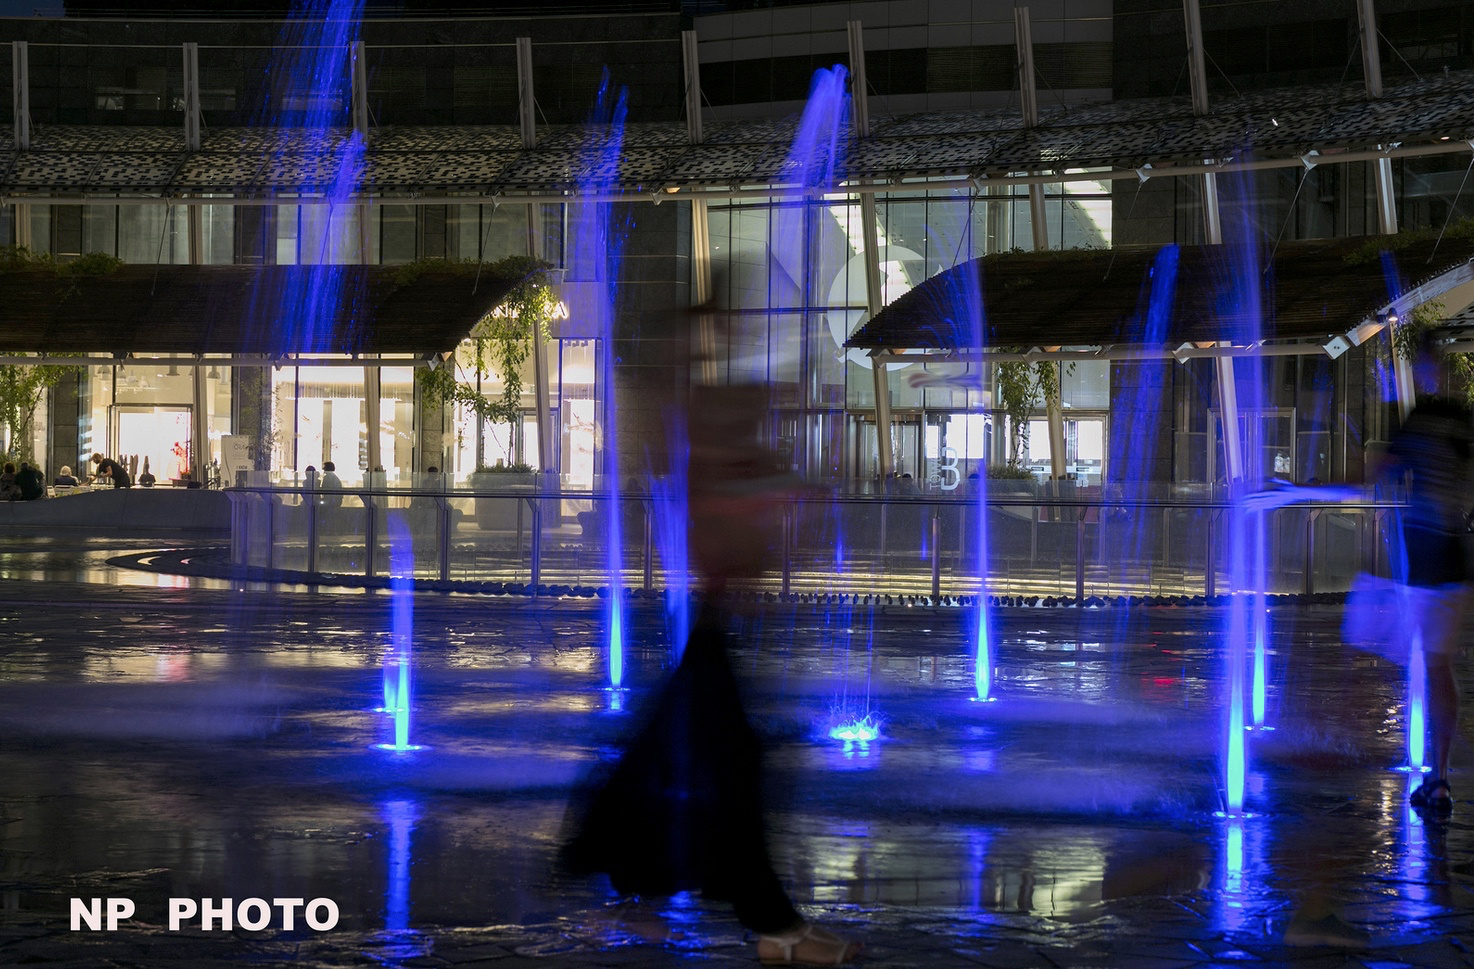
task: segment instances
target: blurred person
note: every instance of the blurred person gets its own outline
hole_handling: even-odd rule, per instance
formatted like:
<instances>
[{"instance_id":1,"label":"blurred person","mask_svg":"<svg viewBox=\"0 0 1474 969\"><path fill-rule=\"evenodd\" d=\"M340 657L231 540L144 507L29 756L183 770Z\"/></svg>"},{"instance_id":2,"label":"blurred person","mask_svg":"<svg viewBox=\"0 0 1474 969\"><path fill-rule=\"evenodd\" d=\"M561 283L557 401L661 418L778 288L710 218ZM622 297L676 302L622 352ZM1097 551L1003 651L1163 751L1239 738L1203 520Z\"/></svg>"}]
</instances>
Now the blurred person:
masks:
<instances>
[{"instance_id":1,"label":"blurred person","mask_svg":"<svg viewBox=\"0 0 1474 969\"><path fill-rule=\"evenodd\" d=\"M27 461L23 461L19 470L16 475L16 486L20 500L29 501L43 498L46 493L46 486L44 476L38 468L34 467Z\"/></svg>"},{"instance_id":2,"label":"blurred person","mask_svg":"<svg viewBox=\"0 0 1474 969\"><path fill-rule=\"evenodd\" d=\"M6 462L0 469L0 500L17 500L19 496L19 489L16 482L16 468L13 462Z\"/></svg>"},{"instance_id":3,"label":"blurred person","mask_svg":"<svg viewBox=\"0 0 1474 969\"><path fill-rule=\"evenodd\" d=\"M628 895L662 896L699 889L707 900L731 901L740 924L757 934L757 954L764 964L840 965L858 958L862 948L808 922L794 908L770 862L763 816L760 739L748 721L729 657L728 616L716 605L731 582L760 575L781 532L781 504L792 487L771 453L758 442L767 396L761 387L697 387L690 408L689 515L692 560L704 588L701 613L692 630L679 666L652 703L650 715L614 768L574 802L562 863L575 874L607 873L616 891Z\"/></svg>"},{"instance_id":4,"label":"blurred person","mask_svg":"<svg viewBox=\"0 0 1474 969\"><path fill-rule=\"evenodd\" d=\"M59 487L77 487L79 483L77 478L73 475L71 467L65 465L60 468L58 475L53 479L53 485Z\"/></svg>"},{"instance_id":5,"label":"blurred person","mask_svg":"<svg viewBox=\"0 0 1474 969\"><path fill-rule=\"evenodd\" d=\"M331 461L326 461L323 466L320 487L323 492L328 492L332 494L323 494L318 500L320 507L328 507L335 508L341 506L342 496L336 493L341 491L342 487L341 481L336 473L335 463Z\"/></svg>"},{"instance_id":6,"label":"blurred person","mask_svg":"<svg viewBox=\"0 0 1474 969\"><path fill-rule=\"evenodd\" d=\"M1398 661L1423 664L1426 675L1425 707L1430 774L1408 797L1412 808L1439 819L1452 813L1454 801L1448 777L1460 701L1455 665L1463 649L1462 626L1470 602L1470 505L1474 498L1474 479L1468 466L1474 447L1474 414L1467 404L1442 393L1443 354L1427 332L1412 350L1415 384L1425 391L1378 463L1369 468L1368 479L1407 483L1407 508L1400 518L1405 565L1398 600L1406 610L1401 628L1415 633L1397 646ZM1245 508L1263 512L1301 500L1338 501L1359 499L1362 492L1344 485L1301 486L1278 481L1275 488L1247 497Z\"/></svg>"},{"instance_id":7,"label":"blurred person","mask_svg":"<svg viewBox=\"0 0 1474 969\"><path fill-rule=\"evenodd\" d=\"M1448 776L1460 701L1455 665L1463 647L1462 627L1470 600L1469 531L1466 521L1472 499L1469 463L1474 437L1474 417L1466 403L1439 393L1442 356L1431 340L1425 338L1418 343L1412 366L1418 387L1428 389L1390 444L1380 475L1387 479L1407 478L1408 506L1402 517L1402 534L1407 563L1405 578L1410 625L1416 623L1422 651L1409 660L1425 664L1429 775L1410 797L1412 807L1439 817L1451 814L1454 802Z\"/></svg>"}]
</instances>

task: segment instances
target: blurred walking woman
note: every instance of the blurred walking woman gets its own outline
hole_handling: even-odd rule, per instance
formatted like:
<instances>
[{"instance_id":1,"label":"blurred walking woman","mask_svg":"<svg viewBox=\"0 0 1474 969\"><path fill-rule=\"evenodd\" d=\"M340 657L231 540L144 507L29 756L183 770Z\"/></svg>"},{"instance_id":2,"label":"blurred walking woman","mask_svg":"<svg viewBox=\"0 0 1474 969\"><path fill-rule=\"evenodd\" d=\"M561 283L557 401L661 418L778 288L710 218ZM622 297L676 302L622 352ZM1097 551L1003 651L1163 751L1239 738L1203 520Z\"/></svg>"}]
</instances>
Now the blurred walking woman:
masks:
<instances>
[{"instance_id":1,"label":"blurred walking woman","mask_svg":"<svg viewBox=\"0 0 1474 969\"><path fill-rule=\"evenodd\" d=\"M653 713L614 768L572 811L574 833L563 854L566 867L578 873L606 873L618 892L658 897L698 889L707 900L731 901L740 924L758 934L758 955L763 964L839 965L856 959L861 948L805 921L795 909L771 865L764 826L761 787L761 743L746 716L728 655L728 618L716 605L729 581L759 575L781 533L781 506L790 485L776 474L774 458L757 442L767 395L762 387L699 388L691 409L689 492L692 554L704 584L703 607L676 672L653 701Z\"/></svg>"}]
</instances>

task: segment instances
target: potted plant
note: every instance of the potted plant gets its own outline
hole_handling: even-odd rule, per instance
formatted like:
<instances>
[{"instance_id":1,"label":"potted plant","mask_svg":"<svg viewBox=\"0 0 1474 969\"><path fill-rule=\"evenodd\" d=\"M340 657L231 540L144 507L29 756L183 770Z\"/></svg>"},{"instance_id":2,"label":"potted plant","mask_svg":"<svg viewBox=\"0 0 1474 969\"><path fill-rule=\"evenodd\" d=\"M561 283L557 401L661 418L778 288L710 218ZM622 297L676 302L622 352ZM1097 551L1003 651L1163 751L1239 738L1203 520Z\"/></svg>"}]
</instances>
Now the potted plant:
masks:
<instances>
[{"instance_id":1,"label":"potted plant","mask_svg":"<svg viewBox=\"0 0 1474 969\"><path fill-rule=\"evenodd\" d=\"M522 463L507 464L500 461L493 465L484 465L477 468L467 477L472 490L512 494L532 494L535 487L535 472L529 465ZM520 527L525 503L520 497L478 497L475 501L475 516L478 527L484 530L512 530Z\"/></svg>"}]
</instances>

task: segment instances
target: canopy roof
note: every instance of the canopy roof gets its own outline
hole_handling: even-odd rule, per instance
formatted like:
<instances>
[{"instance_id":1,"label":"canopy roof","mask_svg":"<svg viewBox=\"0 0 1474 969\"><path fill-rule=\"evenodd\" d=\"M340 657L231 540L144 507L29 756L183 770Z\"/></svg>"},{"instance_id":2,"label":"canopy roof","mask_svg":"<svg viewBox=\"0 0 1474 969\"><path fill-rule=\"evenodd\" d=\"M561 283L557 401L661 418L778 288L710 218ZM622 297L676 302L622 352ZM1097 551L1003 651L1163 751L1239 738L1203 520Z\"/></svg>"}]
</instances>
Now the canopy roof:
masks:
<instances>
[{"instance_id":1,"label":"canopy roof","mask_svg":"<svg viewBox=\"0 0 1474 969\"><path fill-rule=\"evenodd\" d=\"M43 126L34 130L29 151L17 151L8 131L0 134L0 197L50 196L72 198L118 194L168 198L211 193L255 197L322 193L346 181L356 197L486 196L574 192L593 181L609 192L653 197L664 189L717 190L782 185L795 180L790 153L798 118L707 122L702 144L692 146L684 123L630 123L618 132L578 125L540 127L534 148L524 150L518 126L399 127L371 130L362 152L344 152L350 129L218 128L206 132L199 152L186 151L183 127ZM1196 117L1186 96L1043 108L1037 128L1025 129L1018 110L944 112L885 118L873 113L871 137L839 139L836 178L898 188L903 178L973 179L1084 168L1115 170L1117 174L1214 163L1257 167L1296 166L1313 151L1332 163L1338 153L1373 150L1409 154L1470 151L1464 140L1474 137L1474 71L1455 71L1387 85L1381 99L1369 100L1358 84L1303 86L1215 99L1211 114Z\"/></svg>"},{"instance_id":2,"label":"canopy roof","mask_svg":"<svg viewBox=\"0 0 1474 969\"><path fill-rule=\"evenodd\" d=\"M0 271L0 353L199 355L282 357L309 354L412 354L423 357L452 350L520 280L486 270L478 278L463 265L403 272L401 267L359 266L163 266L125 265L106 275L73 278L35 270ZM314 293L337 294L332 315L313 327L303 322L303 307Z\"/></svg>"},{"instance_id":3,"label":"canopy roof","mask_svg":"<svg viewBox=\"0 0 1474 969\"><path fill-rule=\"evenodd\" d=\"M1378 236L1284 242L1269 257L1238 246L1151 247L999 254L976 259L935 275L900 297L855 331L846 346L871 349L969 350L1050 346L1127 346L1174 349L1186 343L1229 341L1240 345L1279 340L1329 340L1344 335L1389 306L1402 313L1402 298L1433 279L1453 279L1452 271L1466 271L1474 251L1474 236L1462 232L1441 239L1396 240L1396 252L1381 255ZM980 295L983 325L976 323Z\"/></svg>"}]
</instances>

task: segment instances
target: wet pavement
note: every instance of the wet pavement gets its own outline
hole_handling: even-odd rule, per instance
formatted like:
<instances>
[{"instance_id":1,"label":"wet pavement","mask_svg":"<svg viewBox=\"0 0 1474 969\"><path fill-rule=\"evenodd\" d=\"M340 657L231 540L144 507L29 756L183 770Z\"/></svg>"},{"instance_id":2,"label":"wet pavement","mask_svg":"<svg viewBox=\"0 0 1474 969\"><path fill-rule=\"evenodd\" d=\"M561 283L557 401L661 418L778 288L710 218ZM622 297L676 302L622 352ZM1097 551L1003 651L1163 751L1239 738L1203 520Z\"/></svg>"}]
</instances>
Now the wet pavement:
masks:
<instances>
[{"instance_id":1,"label":"wet pavement","mask_svg":"<svg viewBox=\"0 0 1474 969\"><path fill-rule=\"evenodd\" d=\"M616 747L671 664L661 619L649 601L632 605L628 692L606 691L599 601L415 595L415 752L390 754L380 669L393 644L393 599L383 592L284 589L126 570L108 562L151 544L8 539L0 557L0 965L117 966L669 966L703 962L755 966L755 949L726 909L693 899L621 900L601 884L558 875L552 863L571 785ZM996 702L974 703L964 614L951 608L822 609L771 605L741 616L738 667L750 692L753 720L771 744L772 841L780 876L809 917L866 943L868 966L1368 966L1474 966L1474 805L1460 804L1448 824L1425 824L1405 807L1410 775L1388 769L1402 761L1401 670L1339 645L1334 607L1275 609L1267 730L1250 735L1249 819L1218 819L1222 612L1213 609L1003 610ZM333 930L200 931L197 918L170 931L168 899L332 898L341 914ZM1285 927L1297 911L1334 911L1371 941L1365 952L1284 944ZM70 929L71 898L130 898L137 913L112 932ZM831 725L868 713L880 721L881 739L867 745L829 740ZM1471 751L1461 744L1453 789L1465 793Z\"/></svg>"}]
</instances>

